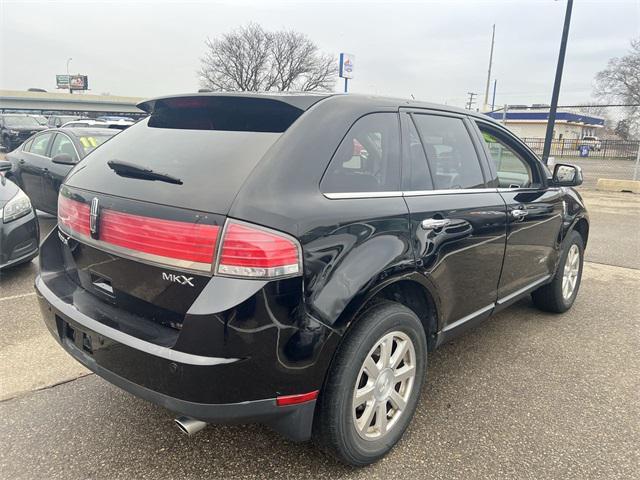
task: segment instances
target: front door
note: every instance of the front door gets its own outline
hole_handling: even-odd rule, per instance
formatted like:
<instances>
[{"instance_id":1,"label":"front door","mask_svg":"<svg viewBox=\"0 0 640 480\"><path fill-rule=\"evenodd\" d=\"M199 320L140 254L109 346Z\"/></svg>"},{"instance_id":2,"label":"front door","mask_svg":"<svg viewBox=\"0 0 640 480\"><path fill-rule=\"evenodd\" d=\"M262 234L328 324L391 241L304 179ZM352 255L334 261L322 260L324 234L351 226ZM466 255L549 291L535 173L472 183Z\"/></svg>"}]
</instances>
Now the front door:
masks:
<instances>
[{"instance_id":1,"label":"front door","mask_svg":"<svg viewBox=\"0 0 640 480\"><path fill-rule=\"evenodd\" d=\"M41 209L43 202L43 176L48 166L49 160L47 156L49 144L54 133L46 132L36 136L30 144L27 150L22 150L19 155L18 166L25 193L30 197L31 201L35 208Z\"/></svg>"},{"instance_id":2,"label":"front door","mask_svg":"<svg viewBox=\"0 0 640 480\"><path fill-rule=\"evenodd\" d=\"M506 130L486 122L478 121L477 123L491 167L498 179L499 191L507 206L508 230L506 251L503 269L498 290L498 304L508 303L512 299L517 298L519 294L544 282L554 273L558 259L563 209L563 197L561 188L547 188L547 181L544 167L534 155Z\"/></svg>"},{"instance_id":3,"label":"front door","mask_svg":"<svg viewBox=\"0 0 640 480\"><path fill-rule=\"evenodd\" d=\"M472 133L472 127L464 117L414 111L402 115L404 137L405 167L403 177L405 199L409 208L414 251L419 270L436 286L439 294L440 332L445 333L470 325L488 316L494 308L505 246L506 215L504 202L497 190L486 184L488 168L479 152L483 148Z\"/></svg>"},{"instance_id":4,"label":"front door","mask_svg":"<svg viewBox=\"0 0 640 480\"><path fill-rule=\"evenodd\" d=\"M52 144L49 155L48 170L43 177L43 210L52 214L57 214L57 203L58 193L61 185L72 166L70 165L57 164L52 162L52 158L59 154L64 153L68 154L75 162L79 161L77 150L70 137L63 133L57 133Z\"/></svg>"}]
</instances>

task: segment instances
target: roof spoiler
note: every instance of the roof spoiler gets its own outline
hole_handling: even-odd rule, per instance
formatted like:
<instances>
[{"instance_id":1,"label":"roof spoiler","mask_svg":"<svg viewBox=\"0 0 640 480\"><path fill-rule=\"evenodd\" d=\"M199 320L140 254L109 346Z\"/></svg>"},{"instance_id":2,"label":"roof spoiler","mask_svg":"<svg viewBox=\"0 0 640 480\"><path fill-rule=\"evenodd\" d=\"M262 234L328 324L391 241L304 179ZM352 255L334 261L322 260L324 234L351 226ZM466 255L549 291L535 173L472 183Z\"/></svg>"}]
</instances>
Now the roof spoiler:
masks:
<instances>
[{"instance_id":1,"label":"roof spoiler","mask_svg":"<svg viewBox=\"0 0 640 480\"><path fill-rule=\"evenodd\" d=\"M295 94L291 93L273 94L248 93L238 92L234 93L230 92L209 92L207 93L189 94L166 96L146 100L137 104L138 108L150 114L154 112L155 107L157 103L167 100L176 100L183 99L185 102L194 101L208 97L214 97L230 99L234 98L241 99L246 99L265 100L287 104L303 111L306 110L319 101L333 95L329 93L320 94L308 93Z\"/></svg>"}]
</instances>

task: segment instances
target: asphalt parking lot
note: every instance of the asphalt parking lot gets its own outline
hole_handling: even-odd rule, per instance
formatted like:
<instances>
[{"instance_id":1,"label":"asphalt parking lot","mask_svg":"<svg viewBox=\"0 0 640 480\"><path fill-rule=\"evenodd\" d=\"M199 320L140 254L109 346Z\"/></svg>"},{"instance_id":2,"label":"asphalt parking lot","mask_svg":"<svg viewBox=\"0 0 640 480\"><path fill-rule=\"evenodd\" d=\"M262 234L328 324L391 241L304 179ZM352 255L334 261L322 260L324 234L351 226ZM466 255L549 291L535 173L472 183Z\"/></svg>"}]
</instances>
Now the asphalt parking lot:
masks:
<instances>
[{"instance_id":1,"label":"asphalt parking lot","mask_svg":"<svg viewBox=\"0 0 640 480\"><path fill-rule=\"evenodd\" d=\"M572 311L560 316L538 312L527 298L490 320L481 327L430 355L428 377L412 427L390 455L376 464L359 471L342 466L309 445L289 443L263 426L210 426L190 439L172 425L172 414L113 387L71 360L52 340L41 321L32 286L36 262L2 273L0 284L0 477L13 479L220 478L419 478L474 479L511 478L588 479L639 478L640 468L640 195L585 191L592 223L581 292ZM44 230L52 227L54 219L40 218Z\"/></svg>"}]
</instances>

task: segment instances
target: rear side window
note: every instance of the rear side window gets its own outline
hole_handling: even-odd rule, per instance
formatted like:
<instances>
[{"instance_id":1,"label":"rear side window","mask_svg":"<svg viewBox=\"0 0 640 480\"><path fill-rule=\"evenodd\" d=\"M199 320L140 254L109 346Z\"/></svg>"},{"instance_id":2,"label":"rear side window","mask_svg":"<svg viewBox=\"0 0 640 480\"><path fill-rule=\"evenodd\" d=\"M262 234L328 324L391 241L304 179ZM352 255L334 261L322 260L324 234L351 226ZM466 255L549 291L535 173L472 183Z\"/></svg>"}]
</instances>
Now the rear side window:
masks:
<instances>
[{"instance_id":1,"label":"rear side window","mask_svg":"<svg viewBox=\"0 0 640 480\"><path fill-rule=\"evenodd\" d=\"M434 188L438 190L458 189L481 188L485 186L484 179L477 154L467 129L461 119L452 117L421 114L412 115L424 146L433 179Z\"/></svg>"},{"instance_id":2,"label":"rear side window","mask_svg":"<svg viewBox=\"0 0 640 480\"><path fill-rule=\"evenodd\" d=\"M360 118L349 130L339 146L330 163L321 182L321 190L325 193L386 192L400 191L400 164L399 123L397 113L373 113Z\"/></svg>"}]
</instances>

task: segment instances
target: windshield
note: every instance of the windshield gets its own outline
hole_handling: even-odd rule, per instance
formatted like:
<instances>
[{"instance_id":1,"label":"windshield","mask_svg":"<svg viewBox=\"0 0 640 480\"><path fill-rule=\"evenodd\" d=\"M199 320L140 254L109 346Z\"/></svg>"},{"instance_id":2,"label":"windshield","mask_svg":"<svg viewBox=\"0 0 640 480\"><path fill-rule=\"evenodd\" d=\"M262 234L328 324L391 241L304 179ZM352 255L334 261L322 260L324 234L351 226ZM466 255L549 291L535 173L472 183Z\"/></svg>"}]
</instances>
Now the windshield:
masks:
<instances>
[{"instance_id":1,"label":"windshield","mask_svg":"<svg viewBox=\"0 0 640 480\"><path fill-rule=\"evenodd\" d=\"M5 116L4 118L6 126L13 127L30 127L34 126L36 127L40 125L36 119L32 117L26 116Z\"/></svg>"}]
</instances>

